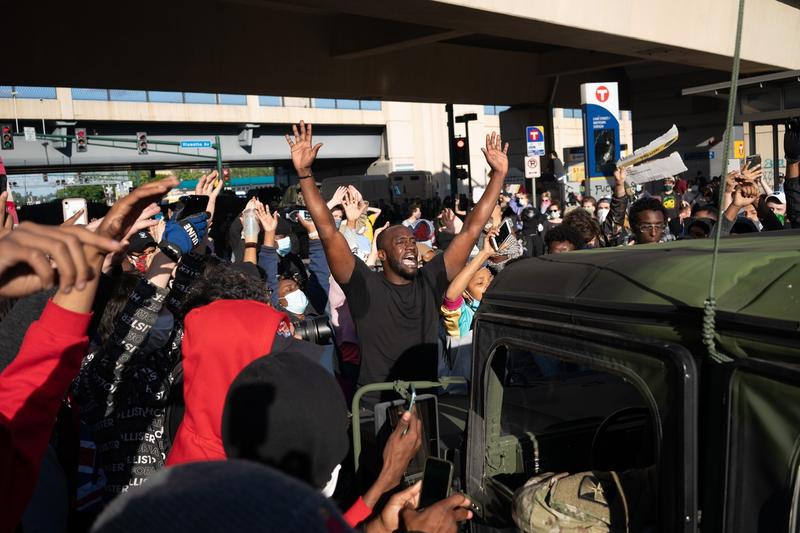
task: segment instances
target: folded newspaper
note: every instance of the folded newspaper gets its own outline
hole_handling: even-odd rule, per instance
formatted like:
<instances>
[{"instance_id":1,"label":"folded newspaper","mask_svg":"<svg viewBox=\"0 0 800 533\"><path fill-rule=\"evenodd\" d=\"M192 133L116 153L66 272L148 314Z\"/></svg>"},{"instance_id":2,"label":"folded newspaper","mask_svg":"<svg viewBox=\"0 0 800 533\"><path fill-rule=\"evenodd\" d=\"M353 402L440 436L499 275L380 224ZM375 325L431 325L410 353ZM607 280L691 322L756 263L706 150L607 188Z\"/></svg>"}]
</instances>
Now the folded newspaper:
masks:
<instances>
[{"instance_id":1,"label":"folded newspaper","mask_svg":"<svg viewBox=\"0 0 800 533\"><path fill-rule=\"evenodd\" d=\"M669 176L674 176L687 171L687 169L678 151L672 153L667 157L653 160L637 165L626 170L626 181L630 183L644 183L653 181L663 179Z\"/></svg>"},{"instance_id":2,"label":"folded newspaper","mask_svg":"<svg viewBox=\"0 0 800 533\"><path fill-rule=\"evenodd\" d=\"M632 154L617 161L617 167L620 168L630 167L648 160L663 151L677 140L679 135L677 127L674 124L666 133L655 139L646 146L636 149Z\"/></svg>"}]
</instances>

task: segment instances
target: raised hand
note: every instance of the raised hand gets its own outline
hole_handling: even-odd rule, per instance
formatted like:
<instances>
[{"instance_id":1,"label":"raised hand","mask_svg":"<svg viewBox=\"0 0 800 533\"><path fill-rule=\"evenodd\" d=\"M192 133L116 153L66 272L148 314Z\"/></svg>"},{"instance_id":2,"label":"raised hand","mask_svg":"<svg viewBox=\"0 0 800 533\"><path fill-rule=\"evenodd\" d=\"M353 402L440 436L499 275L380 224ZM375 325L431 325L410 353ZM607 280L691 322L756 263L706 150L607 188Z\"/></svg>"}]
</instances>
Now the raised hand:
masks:
<instances>
[{"instance_id":1,"label":"raised hand","mask_svg":"<svg viewBox=\"0 0 800 533\"><path fill-rule=\"evenodd\" d=\"M312 145L312 124L305 125L302 120L299 125L293 125L294 140L288 135L285 136L287 142L291 148L291 156L295 169L299 176L303 177L311 175L311 168L323 143Z\"/></svg>"},{"instance_id":2,"label":"raised hand","mask_svg":"<svg viewBox=\"0 0 800 533\"><path fill-rule=\"evenodd\" d=\"M383 467L378 479L384 482L384 492L389 490L399 485L404 473L408 468L409 463L419 450L422 443L422 425L421 421L415 412L406 411L402 416L395 429L388 439L383 452Z\"/></svg>"},{"instance_id":3,"label":"raised hand","mask_svg":"<svg viewBox=\"0 0 800 533\"><path fill-rule=\"evenodd\" d=\"M361 215L361 208L358 201L348 192L342 202L347 220L355 222Z\"/></svg>"},{"instance_id":4,"label":"raised hand","mask_svg":"<svg viewBox=\"0 0 800 533\"><path fill-rule=\"evenodd\" d=\"M50 288L57 284L62 292L68 293L74 288L83 289L89 281L97 275L91 265L96 249L103 253L121 251L122 244L107 237L98 235L84 228L72 226L64 227L38 225L30 222L23 222L13 231L0 238L0 297L17 298Z\"/></svg>"},{"instance_id":5,"label":"raised hand","mask_svg":"<svg viewBox=\"0 0 800 533\"><path fill-rule=\"evenodd\" d=\"M626 170L623 166L623 168L616 168L614 172L615 184L619 185L620 184L624 186L626 175Z\"/></svg>"},{"instance_id":6,"label":"raised hand","mask_svg":"<svg viewBox=\"0 0 800 533\"><path fill-rule=\"evenodd\" d=\"M202 242L207 231L208 223L208 214L205 212L197 213L179 221L170 220L166 223L159 247L169 258L176 262L184 255L189 253Z\"/></svg>"},{"instance_id":7,"label":"raised hand","mask_svg":"<svg viewBox=\"0 0 800 533\"><path fill-rule=\"evenodd\" d=\"M499 227L493 226L487 233L483 243L483 246L481 252L484 256L490 257L496 255L496 252L500 250L505 248L505 243L501 243L497 251L492 243L492 238L499 236Z\"/></svg>"},{"instance_id":8,"label":"raised hand","mask_svg":"<svg viewBox=\"0 0 800 533\"><path fill-rule=\"evenodd\" d=\"M739 208L752 204L758 200L759 196L759 190L757 186L751 183L742 183L737 186L733 192L732 201L733 205Z\"/></svg>"},{"instance_id":9,"label":"raised hand","mask_svg":"<svg viewBox=\"0 0 800 533\"><path fill-rule=\"evenodd\" d=\"M215 170L210 173L206 175L201 176L198 180L195 189L195 195L202 195L209 196L213 192L218 175L218 172Z\"/></svg>"},{"instance_id":10,"label":"raised hand","mask_svg":"<svg viewBox=\"0 0 800 533\"><path fill-rule=\"evenodd\" d=\"M507 155L509 144L507 143L503 146L500 136L495 131L486 136L486 145L481 149L492 171L504 179L507 174L509 165Z\"/></svg>"},{"instance_id":11,"label":"raised hand","mask_svg":"<svg viewBox=\"0 0 800 533\"><path fill-rule=\"evenodd\" d=\"M170 176L161 180L148 183L135 189L129 194L116 202L106 215L97 230L98 235L112 239L120 239L125 236L138 219L142 213L149 205L158 200L171 189L179 184L178 177Z\"/></svg>"},{"instance_id":12,"label":"raised hand","mask_svg":"<svg viewBox=\"0 0 800 533\"><path fill-rule=\"evenodd\" d=\"M334 193L331 199L327 203L328 209L333 209L337 205L341 204L344 198L348 191L348 187L344 186L340 186Z\"/></svg>"},{"instance_id":13,"label":"raised hand","mask_svg":"<svg viewBox=\"0 0 800 533\"><path fill-rule=\"evenodd\" d=\"M277 228L279 218L279 214L276 212L273 214L271 213L268 205L266 206L257 199L254 204L256 215L265 233L270 233L274 235Z\"/></svg>"},{"instance_id":14,"label":"raised hand","mask_svg":"<svg viewBox=\"0 0 800 533\"><path fill-rule=\"evenodd\" d=\"M448 208L443 210L440 216L446 232L455 234L456 232L455 222L456 218L455 213L450 209Z\"/></svg>"},{"instance_id":15,"label":"raised hand","mask_svg":"<svg viewBox=\"0 0 800 533\"><path fill-rule=\"evenodd\" d=\"M347 190L351 197L355 199L356 201L361 202L363 201L363 196L360 192L356 187L352 185L348 185Z\"/></svg>"},{"instance_id":16,"label":"raised hand","mask_svg":"<svg viewBox=\"0 0 800 533\"><path fill-rule=\"evenodd\" d=\"M741 177L745 180L749 182L757 182L761 180L763 176L763 170L761 164L756 165L750 169L749 162L745 162L745 167L741 171Z\"/></svg>"}]
</instances>

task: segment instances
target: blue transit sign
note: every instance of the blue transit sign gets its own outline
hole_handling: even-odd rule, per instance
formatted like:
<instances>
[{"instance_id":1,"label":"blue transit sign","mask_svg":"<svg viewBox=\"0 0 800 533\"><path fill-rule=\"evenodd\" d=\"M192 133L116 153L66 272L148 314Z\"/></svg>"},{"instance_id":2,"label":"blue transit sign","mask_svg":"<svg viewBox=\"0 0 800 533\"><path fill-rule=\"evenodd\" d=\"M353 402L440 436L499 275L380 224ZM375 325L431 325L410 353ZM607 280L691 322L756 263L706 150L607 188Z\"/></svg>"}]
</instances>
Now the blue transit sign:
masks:
<instances>
[{"instance_id":1,"label":"blue transit sign","mask_svg":"<svg viewBox=\"0 0 800 533\"><path fill-rule=\"evenodd\" d=\"M211 148L212 144L211 141L203 140L183 140L179 143L181 148Z\"/></svg>"}]
</instances>

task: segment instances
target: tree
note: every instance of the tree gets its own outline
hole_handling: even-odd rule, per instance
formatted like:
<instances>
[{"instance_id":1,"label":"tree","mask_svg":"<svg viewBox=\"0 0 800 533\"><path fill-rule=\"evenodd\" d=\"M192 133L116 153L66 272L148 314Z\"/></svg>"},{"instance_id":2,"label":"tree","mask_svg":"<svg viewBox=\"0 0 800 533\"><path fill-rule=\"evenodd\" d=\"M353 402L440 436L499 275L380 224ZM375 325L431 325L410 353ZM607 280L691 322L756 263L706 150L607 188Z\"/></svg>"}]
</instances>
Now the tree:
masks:
<instances>
[{"instance_id":1,"label":"tree","mask_svg":"<svg viewBox=\"0 0 800 533\"><path fill-rule=\"evenodd\" d=\"M105 201L105 193L102 185L79 185L75 186L68 186L56 192L56 198L83 198L87 200L87 202L101 202Z\"/></svg>"}]
</instances>

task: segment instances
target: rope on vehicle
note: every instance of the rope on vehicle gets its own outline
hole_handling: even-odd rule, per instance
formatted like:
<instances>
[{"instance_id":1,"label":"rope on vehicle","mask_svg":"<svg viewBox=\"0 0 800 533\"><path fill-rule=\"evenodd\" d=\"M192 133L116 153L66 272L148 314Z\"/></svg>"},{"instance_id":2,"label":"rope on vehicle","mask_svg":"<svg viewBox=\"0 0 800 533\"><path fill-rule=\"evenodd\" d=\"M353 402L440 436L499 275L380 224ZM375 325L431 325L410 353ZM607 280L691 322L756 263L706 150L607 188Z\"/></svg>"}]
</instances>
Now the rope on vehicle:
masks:
<instances>
[{"instance_id":1,"label":"rope on vehicle","mask_svg":"<svg viewBox=\"0 0 800 533\"><path fill-rule=\"evenodd\" d=\"M723 140L723 169L720 181L718 204L720 206L719 219L715 226L708 299L704 303L704 313L702 339L712 360L718 363L723 363L733 361L730 357L717 351L715 340L716 334L716 306L715 289L719 250L721 235L721 220L723 216L722 205L724 199L725 181L728 171L728 160L730 153L731 138L737 95L740 64L740 56L745 0L739 0L739 6L731 80L731 87L729 96L726 127Z\"/></svg>"}]
</instances>

